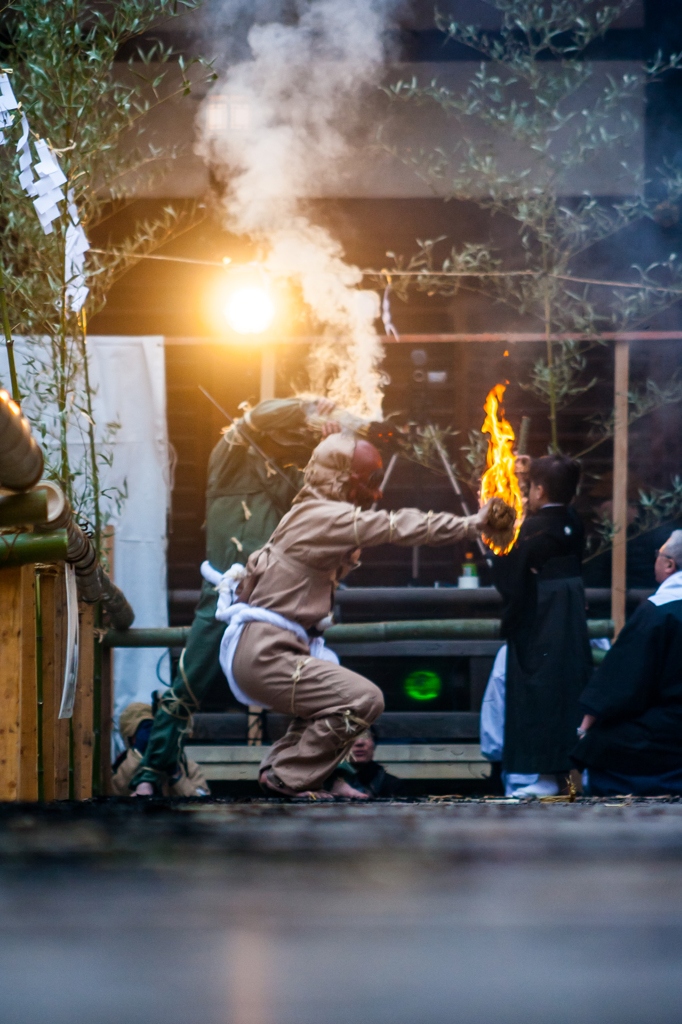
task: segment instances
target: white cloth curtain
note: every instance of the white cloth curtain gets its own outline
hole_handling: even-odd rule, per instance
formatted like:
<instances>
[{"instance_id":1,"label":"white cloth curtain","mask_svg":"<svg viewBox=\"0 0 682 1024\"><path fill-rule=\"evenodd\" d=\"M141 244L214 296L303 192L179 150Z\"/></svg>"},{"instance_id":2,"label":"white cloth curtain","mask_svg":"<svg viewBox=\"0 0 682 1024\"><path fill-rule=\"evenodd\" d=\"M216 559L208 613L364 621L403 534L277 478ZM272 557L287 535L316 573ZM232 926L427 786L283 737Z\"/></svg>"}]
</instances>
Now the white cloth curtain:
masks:
<instances>
[{"instance_id":1,"label":"white cloth curtain","mask_svg":"<svg viewBox=\"0 0 682 1024\"><path fill-rule=\"evenodd\" d=\"M113 578L135 610L134 627L163 627L168 625L167 587L167 518L170 500L164 345L161 336L91 336L88 341L91 354L92 382L95 387L94 418L100 427L107 423L120 423L113 440L113 462L103 478L103 487L128 488L120 513L112 518L115 531ZM152 690L161 686L156 670L165 682L169 682L169 658L161 649L119 649L114 651L115 719L131 701L150 701Z\"/></svg>"}]
</instances>

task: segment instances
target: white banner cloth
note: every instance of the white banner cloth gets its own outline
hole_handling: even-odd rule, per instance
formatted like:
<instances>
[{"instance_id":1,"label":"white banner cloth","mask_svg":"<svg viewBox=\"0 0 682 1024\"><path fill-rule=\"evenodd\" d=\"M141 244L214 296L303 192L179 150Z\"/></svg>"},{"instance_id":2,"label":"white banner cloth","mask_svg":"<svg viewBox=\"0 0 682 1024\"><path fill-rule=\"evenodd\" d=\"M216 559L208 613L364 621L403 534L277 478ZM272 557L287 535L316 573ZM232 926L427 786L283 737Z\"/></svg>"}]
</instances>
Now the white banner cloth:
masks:
<instances>
[{"instance_id":1,"label":"white banner cloth","mask_svg":"<svg viewBox=\"0 0 682 1024\"><path fill-rule=\"evenodd\" d=\"M113 443L113 464L107 471L101 487L127 486L128 495L118 516L113 519L115 531L113 578L133 607L135 614L134 628L168 626L167 585L167 517L170 501L164 346L163 337L91 336L88 340L92 362L92 381L97 390L94 402L94 417L99 426L112 422L121 424ZM115 717L132 701L150 702L152 691L160 686L156 668L161 657L160 676L170 683L169 660L161 649L118 649L114 651Z\"/></svg>"}]
</instances>

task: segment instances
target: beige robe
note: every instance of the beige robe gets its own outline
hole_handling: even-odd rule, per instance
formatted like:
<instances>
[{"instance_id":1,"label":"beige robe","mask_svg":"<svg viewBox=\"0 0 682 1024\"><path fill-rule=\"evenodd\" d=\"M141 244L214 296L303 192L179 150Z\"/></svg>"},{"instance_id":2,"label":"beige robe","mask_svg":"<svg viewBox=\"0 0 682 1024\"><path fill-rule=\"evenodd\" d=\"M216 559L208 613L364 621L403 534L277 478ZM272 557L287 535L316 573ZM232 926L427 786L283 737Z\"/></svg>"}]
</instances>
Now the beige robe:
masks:
<instances>
[{"instance_id":1,"label":"beige robe","mask_svg":"<svg viewBox=\"0 0 682 1024\"><path fill-rule=\"evenodd\" d=\"M266 608L295 621L311 632L331 612L337 583L353 566L352 553L357 549L391 543L402 546L445 545L479 535L473 520L444 513L425 513L415 509L392 511L364 511L344 501L319 499L304 491L278 526L267 545L250 557L238 597L253 606ZM234 657L233 672L240 689L255 702L295 717L286 735L273 746L260 768L271 769L277 779L297 791L318 789L348 752L357 734L367 728L383 711L383 696L377 686L349 669L310 657L308 647L292 633L266 623L252 622L245 626Z\"/></svg>"}]
</instances>

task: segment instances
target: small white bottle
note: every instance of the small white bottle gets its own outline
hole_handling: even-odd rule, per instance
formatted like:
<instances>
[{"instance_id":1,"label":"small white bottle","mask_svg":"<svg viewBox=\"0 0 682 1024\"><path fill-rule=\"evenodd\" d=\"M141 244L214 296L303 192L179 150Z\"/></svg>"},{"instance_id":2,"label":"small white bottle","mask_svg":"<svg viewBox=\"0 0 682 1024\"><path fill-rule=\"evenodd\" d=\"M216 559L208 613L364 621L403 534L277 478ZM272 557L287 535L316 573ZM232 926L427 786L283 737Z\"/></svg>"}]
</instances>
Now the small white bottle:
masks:
<instances>
[{"instance_id":1,"label":"small white bottle","mask_svg":"<svg viewBox=\"0 0 682 1024\"><path fill-rule=\"evenodd\" d=\"M458 589L475 589L479 587L480 583L477 567L472 552L467 552L465 556L465 560L462 566L462 574L458 578Z\"/></svg>"}]
</instances>

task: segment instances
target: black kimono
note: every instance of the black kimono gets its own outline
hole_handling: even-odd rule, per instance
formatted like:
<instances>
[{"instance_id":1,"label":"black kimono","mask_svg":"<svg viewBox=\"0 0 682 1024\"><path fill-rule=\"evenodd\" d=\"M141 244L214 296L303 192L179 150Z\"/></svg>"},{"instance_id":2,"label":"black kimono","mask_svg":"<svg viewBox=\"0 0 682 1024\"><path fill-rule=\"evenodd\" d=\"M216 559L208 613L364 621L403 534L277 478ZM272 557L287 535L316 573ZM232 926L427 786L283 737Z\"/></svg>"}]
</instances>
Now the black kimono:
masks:
<instances>
[{"instance_id":1,"label":"black kimono","mask_svg":"<svg viewBox=\"0 0 682 1024\"><path fill-rule=\"evenodd\" d=\"M575 745L576 729L581 719L579 697L589 679L591 668L591 654L587 631L584 588L581 576L581 561L584 544L584 529L573 507L558 505L546 507L525 519L516 543L510 554L495 559L494 582L505 600L501 627L508 642L503 772L523 774L550 774L567 772L571 767L569 753Z\"/></svg>"},{"instance_id":2,"label":"black kimono","mask_svg":"<svg viewBox=\"0 0 682 1024\"><path fill-rule=\"evenodd\" d=\"M646 600L628 621L615 643L581 696L581 711L595 716L597 720L571 753L576 765L636 776L655 776L682 768L682 599L658 605Z\"/></svg>"}]
</instances>

